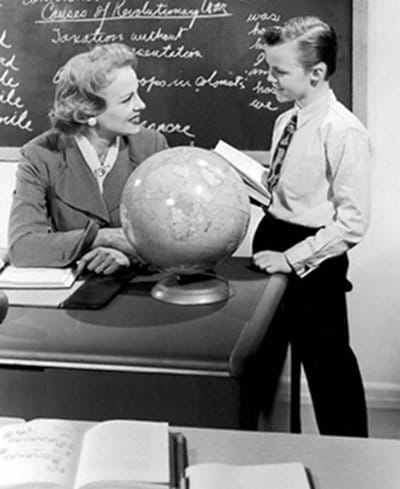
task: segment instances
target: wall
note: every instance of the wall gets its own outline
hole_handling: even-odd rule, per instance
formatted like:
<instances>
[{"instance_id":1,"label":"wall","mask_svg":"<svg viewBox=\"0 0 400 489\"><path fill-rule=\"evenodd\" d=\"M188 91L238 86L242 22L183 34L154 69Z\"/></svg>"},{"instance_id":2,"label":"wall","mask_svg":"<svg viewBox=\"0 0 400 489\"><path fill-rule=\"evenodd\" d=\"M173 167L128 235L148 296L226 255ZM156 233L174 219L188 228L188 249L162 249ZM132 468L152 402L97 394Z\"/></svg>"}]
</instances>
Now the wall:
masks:
<instances>
[{"instance_id":1,"label":"wall","mask_svg":"<svg viewBox=\"0 0 400 489\"><path fill-rule=\"evenodd\" d=\"M367 123L375 148L375 163L373 175L373 199L371 224L367 237L351 254L351 277L354 284L354 291L349 294L349 306L352 329L353 344L358 353L371 404L375 402L400 409L400 225L400 218L397 213L400 208L400 170L398 152L398 135L400 103L399 87L400 65L398 58L398 48L400 44L400 30L393 28L393 20L400 17L400 3L396 0L369 0L368 5L367 41L368 41L366 78L367 82Z\"/></svg>"}]
</instances>

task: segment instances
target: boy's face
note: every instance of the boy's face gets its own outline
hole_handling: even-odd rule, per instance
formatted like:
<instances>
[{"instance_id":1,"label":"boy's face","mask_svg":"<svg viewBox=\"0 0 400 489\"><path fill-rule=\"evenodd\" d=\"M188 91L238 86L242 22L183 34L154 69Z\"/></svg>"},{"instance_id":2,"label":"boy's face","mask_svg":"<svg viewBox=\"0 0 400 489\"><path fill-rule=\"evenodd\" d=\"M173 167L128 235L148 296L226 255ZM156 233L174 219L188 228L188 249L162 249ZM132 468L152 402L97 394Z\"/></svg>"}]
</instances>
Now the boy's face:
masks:
<instances>
[{"instance_id":1,"label":"boy's face","mask_svg":"<svg viewBox=\"0 0 400 489\"><path fill-rule=\"evenodd\" d=\"M275 90L277 99L280 102L296 101L302 106L306 105L309 101L310 96L312 92L312 86L310 82L311 73L305 71L299 60L299 53L296 40L285 43L266 47L266 60L269 66L269 71L268 78Z\"/></svg>"}]
</instances>

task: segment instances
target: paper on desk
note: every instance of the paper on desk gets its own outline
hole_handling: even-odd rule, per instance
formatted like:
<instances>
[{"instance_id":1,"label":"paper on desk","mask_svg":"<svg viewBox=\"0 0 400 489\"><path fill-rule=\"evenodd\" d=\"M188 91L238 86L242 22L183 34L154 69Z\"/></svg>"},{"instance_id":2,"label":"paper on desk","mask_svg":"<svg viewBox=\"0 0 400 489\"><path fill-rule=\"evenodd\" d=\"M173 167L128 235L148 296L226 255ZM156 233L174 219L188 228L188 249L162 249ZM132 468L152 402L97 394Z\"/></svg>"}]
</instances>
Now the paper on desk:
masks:
<instances>
[{"instance_id":1,"label":"paper on desk","mask_svg":"<svg viewBox=\"0 0 400 489\"><path fill-rule=\"evenodd\" d=\"M300 463L292 462L294 463L280 463L256 465L234 465L218 463L211 463L197 464L190 466L186 469L186 474L189 479L190 489L264 489L268 488L275 489L311 489L304 465Z\"/></svg>"},{"instance_id":2,"label":"paper on desk","mask_svg":"<svg viewBox=\"0 0 400 489\"><path fill-rule=\"evenodd\" d=\"M58 289L43 289L38 288L32 289L7 289L3 291L8 296L9 305L14 306L43 307L49 307L56 308L78 289L83 284L84 280L77 280L70 288Z\"/></svg>"},{"instance_id":3,"label":"paper on desk","mask_svg":"<svg viewBox=\"0 0 400 489\"><path fill-rule=\"evenodd\" d=\"M34 288L69 288L75 282L76 276L75 268L54 268L16 267L8 264L0 274L0 288L25 288L29 289Z\"/></svg>"}]
</instances>

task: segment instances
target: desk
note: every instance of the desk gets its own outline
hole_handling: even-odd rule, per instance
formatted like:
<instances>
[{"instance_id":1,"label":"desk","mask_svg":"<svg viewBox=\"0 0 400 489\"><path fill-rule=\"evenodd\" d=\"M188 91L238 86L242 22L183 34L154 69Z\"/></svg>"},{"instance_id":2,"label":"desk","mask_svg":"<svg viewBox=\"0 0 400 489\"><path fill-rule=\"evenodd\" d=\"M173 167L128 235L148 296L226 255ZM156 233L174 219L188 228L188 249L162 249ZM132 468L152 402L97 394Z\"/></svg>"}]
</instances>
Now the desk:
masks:
<instances>
[{"instance_id":1,"label":"desk","mask_svg":"<svg viewBox=\"0 0 400 489\"><path fill-rule=\"evenodd\" d=\"M100 419L120 417L143 419L168 419L172 424L234 428L240 427L244 412L241 397L241 375L246 358L257 348L266 331L286 286L286 278L280 274L270 277L248 269L248 258L234 257L217 267L216 272L230 281L235 294L229 301L206 306L179 306L158 302L148 295L154 283L154 276L137 276L125 290L103 309L95 311L16 307L11 307L0 331L0 415L30 418L43 416L85 419Z\"/></svg>"},{"instance_id":2,"label":"desk","mask_svg":"<svg viewBox=\"0 0 400 489\"><path fill-rule=\"evenodd\" d=\"M237 464L256 464L300 461L310 469L316 489L398 489L400 485L400 440L365 439L308 435L302 435L219 430L185 428L181 430L187 436L189 464L209 462L221 462Z\"/></svg>"}]
</instances>

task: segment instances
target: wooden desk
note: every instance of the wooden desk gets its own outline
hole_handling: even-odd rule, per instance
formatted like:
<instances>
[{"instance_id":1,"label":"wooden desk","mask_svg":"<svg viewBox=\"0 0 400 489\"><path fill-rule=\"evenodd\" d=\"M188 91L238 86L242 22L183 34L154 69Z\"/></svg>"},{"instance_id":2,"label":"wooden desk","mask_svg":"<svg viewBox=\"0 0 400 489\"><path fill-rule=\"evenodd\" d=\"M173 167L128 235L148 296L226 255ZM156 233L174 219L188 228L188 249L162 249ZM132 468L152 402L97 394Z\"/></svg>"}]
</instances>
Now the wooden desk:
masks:
<instances>
[{"instance_id":1,"label":"wooden desk","mask_svg":"<svg viewBox=\"0 0 400 489\"><path fill-rule=\"evenodd\" d=\"M241 398L241 375L243 364L262 339L283 293L286 283L285 277L277 275L270 278L248 269L249 261L245 258L231 258L215 271L230 280L235 295L227 302L203 306L177 306L156 301L148 295L155 280L153 276L139 276L117 297L106 307L98 311L11 307L0 330L0 415L30 418L42 416L93 419L124 417L143 419L168 419L172 424L235 428L240 427L243 414Z\"/></svg>"},{"instance_id":2,"label":"wooden desk","mask_svg":"<svg viewBox=\"0 0 400 489\"><path fill-rule=\"evenodd\" d=\"M304 435L265 433L254 433L223 430L195 429L183 428L188 444L189 464L208 462L221 462L237 464L255 464L300 461L311 470L316 489L400 489L400 440L366 439Z\"/></svg>"}]
</instances>

